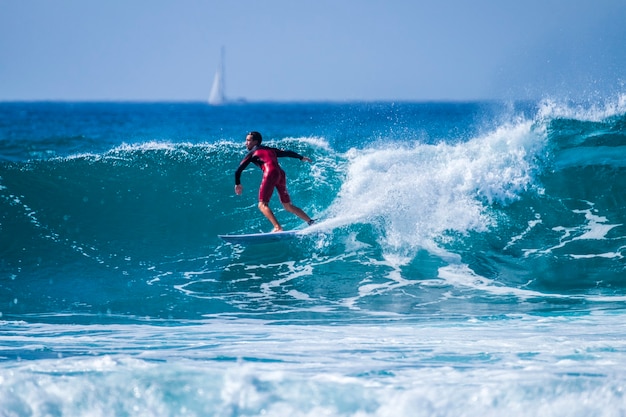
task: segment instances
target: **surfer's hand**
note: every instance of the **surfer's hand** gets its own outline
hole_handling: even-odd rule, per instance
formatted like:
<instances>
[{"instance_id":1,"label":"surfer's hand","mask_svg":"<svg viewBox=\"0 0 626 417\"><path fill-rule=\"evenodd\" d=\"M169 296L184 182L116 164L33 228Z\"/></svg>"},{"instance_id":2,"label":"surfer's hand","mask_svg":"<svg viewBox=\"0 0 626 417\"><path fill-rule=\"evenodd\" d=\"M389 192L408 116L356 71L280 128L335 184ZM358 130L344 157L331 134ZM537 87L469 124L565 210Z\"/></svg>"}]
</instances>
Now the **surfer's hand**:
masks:
<instances>
[{"instance_id":1,"label":"surfer's hand","mask_svg":"<svg viewBox=\"0 0 626 417\"><path fill-rule=\"evenodd\" d=\"M243 186L241 184L237 184L236 186L235 184L235 192L237 195L241 195L243 190Z\"/></svg>"},{"instance_id":2,"label":"surfer's hand","mask_svg":"<svg viewBox=\"0 0 626 417\"><path fill-rule=\"evenodd\" d=\"M302 161L309 162L309 163L313 161L311 159L307 157L303 157L302 160Z\"/></svg>"}]
</instances>

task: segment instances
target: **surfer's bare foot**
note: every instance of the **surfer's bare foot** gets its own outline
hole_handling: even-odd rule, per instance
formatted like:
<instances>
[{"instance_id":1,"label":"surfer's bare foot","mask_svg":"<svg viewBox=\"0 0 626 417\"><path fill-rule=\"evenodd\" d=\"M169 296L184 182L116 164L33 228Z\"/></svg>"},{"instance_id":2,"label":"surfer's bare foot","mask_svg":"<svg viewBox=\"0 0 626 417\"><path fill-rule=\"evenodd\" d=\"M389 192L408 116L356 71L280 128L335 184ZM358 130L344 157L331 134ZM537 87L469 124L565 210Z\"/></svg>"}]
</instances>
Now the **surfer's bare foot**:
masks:
<instances>
[{"instance_id":1,"label":"surfer's bare foot","mask_svg":"<svg viewBox=\"0 0 626 417\"><path fill-rule=\"evenodd\" d=\"M283 231L282 227L275 227L272 232L273 233L279 232Z\"/></svg>"}]
</instances>

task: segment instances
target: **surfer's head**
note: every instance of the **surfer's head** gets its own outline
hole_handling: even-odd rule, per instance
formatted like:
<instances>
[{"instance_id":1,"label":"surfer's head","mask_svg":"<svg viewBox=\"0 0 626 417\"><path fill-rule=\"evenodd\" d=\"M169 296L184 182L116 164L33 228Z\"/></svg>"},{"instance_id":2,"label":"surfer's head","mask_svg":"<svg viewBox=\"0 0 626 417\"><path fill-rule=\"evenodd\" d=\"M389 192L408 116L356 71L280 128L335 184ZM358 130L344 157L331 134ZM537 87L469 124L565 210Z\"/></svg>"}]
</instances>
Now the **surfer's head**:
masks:
<instances>
[{"instance_id":1,"label":"surfer's head","mask_svg":"<svg viewBox=\"0 0 626 417\"><path fill-rule=\"evenodd\" d=\"M262 140L262 136L259 132L255 131L252 131L247 135L252 137L252 139L259 143L256 144L261 144Z\"/></svg>"},{"instance_id":2,"label":"surfer's head","mask_svg":"<svg viewBox=\"0 0 626 417\"><path fill-rule=\"evenodd\" d=\"M251 131L246 137L246 146L248 150L252 150L255 146L260 145L262 141L262 137L260 133L256 131Z\"/></svg>"}]
</instances>

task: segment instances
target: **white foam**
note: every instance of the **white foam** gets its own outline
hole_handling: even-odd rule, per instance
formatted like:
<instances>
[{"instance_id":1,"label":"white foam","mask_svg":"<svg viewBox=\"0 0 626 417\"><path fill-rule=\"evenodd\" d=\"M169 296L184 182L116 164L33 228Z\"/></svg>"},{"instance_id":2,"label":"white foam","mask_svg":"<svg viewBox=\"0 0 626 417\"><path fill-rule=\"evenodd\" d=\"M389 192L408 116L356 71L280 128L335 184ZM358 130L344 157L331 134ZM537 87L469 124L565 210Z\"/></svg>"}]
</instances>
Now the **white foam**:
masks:
<instances>
[{"instance_id":1,"label":"white foam","mask_svg":"<svg viewBox=\"0 0 626 417\"><path fill-rule=\"evenodd\" d=\"M584 202L590 206L586 209L572 210L573 213L580 214L584 214L586 222L578 226L573 227L557 226L552 228L552 230L562 235L559 240L559 243L545 249L527 249L523 250L525 257L535 254L547 254L553 252L554 250L561 249L574 242L588 240L606 240L609 232L616 227L623 225L621 224L607 224L608 219L595 213L594 203L586 201ZM569 254L570 257L580 259L597 257L610 258L622 258L621 252L610 252L599 254Z\"/></svg>"},{"instance_id":2,"label":"white foam","mask_svg":"<svg viewBox=\"0 0 626 417\"><path fill-rule=\"evenodd\" d=\"M306 143L314 147L323 149L327 151L333 151L329 143L325 138L318 136L310 136L308 137L287 137L282 140L287 141L293 141L297 143Z\"/></svg>"},{"instance_id":3,"label":"white foam","mask_svg":"<svg viewBox=\"0 0 626 417\"><path fill-rule=\"evenodd\" d=\"M626 94L620 94L602 103L598 102L575 104L548 99L544 100L540 103L538 115L540 120L549 120L555 118L564 118L595 122L626 113Z\"/></svg>"},{"instance_id":4,"label":"white foam","mask_svg":"<svg viewBox=\"0 0 626 417\"><path fill-rule=\"evenodd\" d=\"M89 416L124 415L209 415L322 416L371 417L427 415L447 416L470 415L501 416L623 415L626 408L623 396L624 376L622 370L626 362L623 314L597 314L587 316L535 317L513 314L505 320L418 321L405 324L386 320L360 325L276 325L260 320L209 320L194 325L176 326L140 325L55 325L10 323L14 342L35 346L44 345L52 352L75 353L64 357L2 362L0 370L0 407L6 415L85 415Z\"/></svg>"},{"instance_id":5,"label":"white foam","mask_svg":"<svg viewBox=\"0 0 626 417\"><path fill-rule=\"evenodd\" d=\"M433 242L451 232L464 234L472 231L485 232L494 222L485 208L495 202L504 204L517 199L520 193L533 187L533 177L536 170L536 157L544 145L545 133L527 120L513 125L503 126L489 134L458 144L439 143L434 145L417 143L413 146L400 146L349 150L345 156L348 162L345 181L336 200L328 211L330 220L324 225L336 227L357 223L372 224L380 229L384 238L383 246L396 250L434 247Z\"/></svg>"}]
</instances>

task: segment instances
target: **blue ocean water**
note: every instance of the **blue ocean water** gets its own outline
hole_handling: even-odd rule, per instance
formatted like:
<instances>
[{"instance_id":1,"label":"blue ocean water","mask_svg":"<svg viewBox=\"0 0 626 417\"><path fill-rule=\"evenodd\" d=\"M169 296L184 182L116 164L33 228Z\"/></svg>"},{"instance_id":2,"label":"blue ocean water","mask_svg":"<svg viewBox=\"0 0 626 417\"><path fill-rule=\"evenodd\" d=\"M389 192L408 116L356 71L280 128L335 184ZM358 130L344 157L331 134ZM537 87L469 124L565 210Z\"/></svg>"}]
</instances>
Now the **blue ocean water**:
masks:
<instances>
[{"instance_id":1,"label":"blue ocean water","mask_svg":"<svg viewBox=\"0 0 626 417\"><path fill-rule=\"evenodd\" d=\"M0 415L5 416L489 416L621 416L626 414L626 272L626 97L600 103L534 102L402 103L249 103L213 107L200 103L0 103ZM234 195L234 172L245 153L244 138L248 130L262 131L266 143L312 157L312 165L288 157L282 160L293 202L319 221L299 239L249 247L221 242L217 234L269 231L272 226L255 207L261 171L251 166L243 174L244 195ZM301 221L281 208L276 195L270 204L285 228L303 228Z\"/></svg>"}]
</instances>

